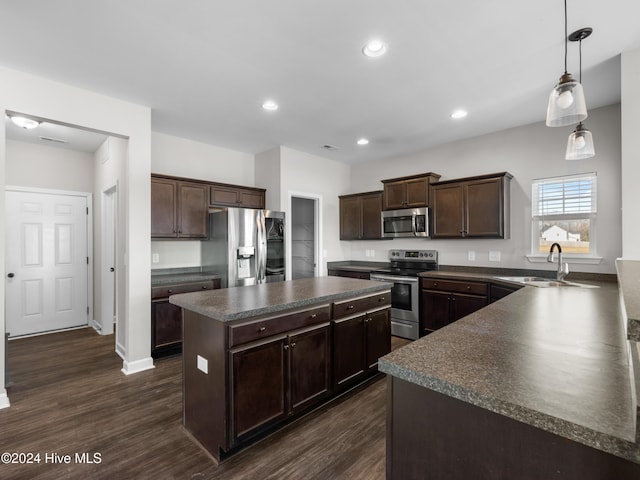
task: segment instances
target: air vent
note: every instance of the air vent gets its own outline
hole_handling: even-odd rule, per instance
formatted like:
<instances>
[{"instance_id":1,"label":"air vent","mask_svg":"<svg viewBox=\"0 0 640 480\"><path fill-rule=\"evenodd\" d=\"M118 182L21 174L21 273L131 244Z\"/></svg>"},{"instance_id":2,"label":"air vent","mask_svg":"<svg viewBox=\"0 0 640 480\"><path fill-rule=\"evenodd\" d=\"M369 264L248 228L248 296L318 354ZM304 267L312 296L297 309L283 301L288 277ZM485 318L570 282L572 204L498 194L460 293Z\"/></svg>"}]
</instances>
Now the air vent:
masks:
<instances>
[{"instance_id":1,"label":"air vent","mask_svg":"<svg viewBox=\"0 0 640 480\"><path fill-rule=\"evenodd\" d=\"M326 144L322 146L323 149L332 151L339 150L339 147L333 145L327 144Z\"/></svg>"},{"instance_id":2,"label":"air vent","mask_svg":"<svg viewBox=\"0 0 640 480\"><path fill-rule=\"evenodd\" d=\"M60 143L68 143L67 140L59 139L50 137L40 136L39 138L42 140L51 142Z\"/></svg>"}]
</instances>

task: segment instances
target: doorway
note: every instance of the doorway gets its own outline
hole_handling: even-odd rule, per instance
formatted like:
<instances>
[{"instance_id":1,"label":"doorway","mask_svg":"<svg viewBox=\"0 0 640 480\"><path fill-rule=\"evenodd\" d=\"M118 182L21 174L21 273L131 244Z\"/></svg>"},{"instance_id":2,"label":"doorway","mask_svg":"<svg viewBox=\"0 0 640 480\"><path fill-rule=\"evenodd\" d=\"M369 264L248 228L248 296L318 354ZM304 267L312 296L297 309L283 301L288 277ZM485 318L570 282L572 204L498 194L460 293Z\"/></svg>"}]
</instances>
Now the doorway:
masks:
<instances>
[{"instance_id":1,"label":"doorway","mask_svg":"<svg viewBox=\"0 0 640 480\"><path fill-rule=\"evenodd\" d=\"M11 338L79 327L88 325L90 306L89 236L88 231L90 194L14 187L6 187L6 254L5 263L7 272L6 287L6 326Z\"/></svg>"},{"instance_id":2,"label":"doorway","mask_svg":"<svg viewBox=\"0 0 640 480\"><path fill-rule=\"evenodd\" d=\"M290 199L291 209L291 274L289 278L294 279L313 277L319 275L319 245L320 233L319 214L321 197L303 194L292 194Z\"/></svg>"}]
</instances>

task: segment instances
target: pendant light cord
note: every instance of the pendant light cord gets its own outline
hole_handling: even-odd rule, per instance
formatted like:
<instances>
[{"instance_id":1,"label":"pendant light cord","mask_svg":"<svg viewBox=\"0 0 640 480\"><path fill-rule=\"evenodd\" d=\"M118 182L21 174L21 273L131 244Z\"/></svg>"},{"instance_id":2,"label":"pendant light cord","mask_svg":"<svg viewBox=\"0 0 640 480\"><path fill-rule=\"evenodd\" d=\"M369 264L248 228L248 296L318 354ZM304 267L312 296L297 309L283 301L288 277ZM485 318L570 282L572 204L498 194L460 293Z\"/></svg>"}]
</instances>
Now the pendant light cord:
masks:
<instances>
[{"instance_id":1,"label":"pendant light cord","mask_svg":"<svg viewBox=\"0 0 640 480\"><path fill-rule=\"evenodd\" d=\"M567 74L567 52L568 34L567 13L567 0L564 0L564 32L565 34L564 39L565 45L564 66L564 73Z\"/></svg>"}]
</instances>

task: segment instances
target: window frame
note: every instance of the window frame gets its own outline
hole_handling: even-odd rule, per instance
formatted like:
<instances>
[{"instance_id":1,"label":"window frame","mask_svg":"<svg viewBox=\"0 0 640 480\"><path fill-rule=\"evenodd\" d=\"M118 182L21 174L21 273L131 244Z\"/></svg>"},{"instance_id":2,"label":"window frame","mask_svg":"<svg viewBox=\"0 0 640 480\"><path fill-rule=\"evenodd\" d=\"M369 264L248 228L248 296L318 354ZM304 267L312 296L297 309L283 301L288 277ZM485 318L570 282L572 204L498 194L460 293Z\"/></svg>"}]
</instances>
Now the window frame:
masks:
<instances>
[{"instance_id":1,"label":"window frame","mask_svg":"<svg viewBox=\"0 0 640 480\"><path fill-rule=\"evenodd\" d=\"M597 217L597 172L586 172L577 174L534 179L531 185L531 239L529 260L535 262L546 261L547 253L540 253L540 241L542 233L540 227L542 221L554 221L589 220L589 253L562 253L565 257L580 261L584 263L599 263L602 258L597 256L597 237L596 233ZM541 185L561 184L565 185L570 182L574 182L581 179L589 179L592 183L590 187L591 198L588 211L573 213L538 213L540 198L538 193ZM563 192L561 201L562 209L566 208L565 200L573 198Z\"/></svg>"}]
</instances>

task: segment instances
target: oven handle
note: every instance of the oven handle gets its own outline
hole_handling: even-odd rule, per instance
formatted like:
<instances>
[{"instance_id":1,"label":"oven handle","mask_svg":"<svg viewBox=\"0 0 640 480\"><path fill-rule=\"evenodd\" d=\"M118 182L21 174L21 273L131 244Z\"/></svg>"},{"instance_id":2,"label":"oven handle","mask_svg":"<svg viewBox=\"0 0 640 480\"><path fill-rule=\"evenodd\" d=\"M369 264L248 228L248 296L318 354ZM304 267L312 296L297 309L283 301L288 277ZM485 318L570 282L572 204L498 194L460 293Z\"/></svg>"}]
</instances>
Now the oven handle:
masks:
<instances>
[{"instance_id":1,"label":"oven handle","mask_svg":"<svg viewBox=\"0 0 640 480\"><path fill-rule=\"evenodd\" d=\"M369 276L371 281L379 281L395 283L412 283L410 284L418 283L418 279L419 278L415 277L393 276L373 274Z\"/></svg>"}]
</instances>

